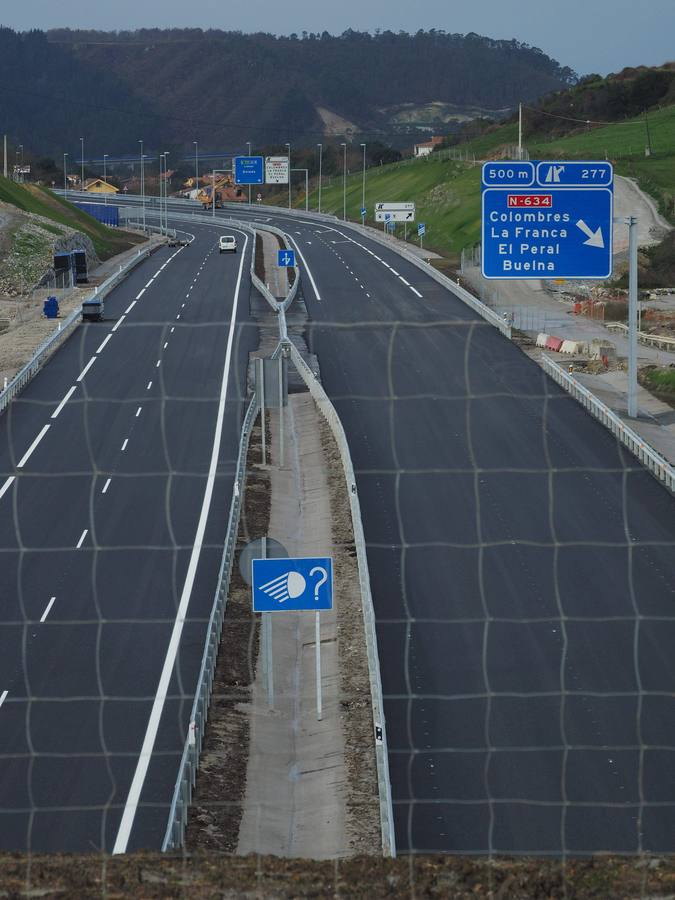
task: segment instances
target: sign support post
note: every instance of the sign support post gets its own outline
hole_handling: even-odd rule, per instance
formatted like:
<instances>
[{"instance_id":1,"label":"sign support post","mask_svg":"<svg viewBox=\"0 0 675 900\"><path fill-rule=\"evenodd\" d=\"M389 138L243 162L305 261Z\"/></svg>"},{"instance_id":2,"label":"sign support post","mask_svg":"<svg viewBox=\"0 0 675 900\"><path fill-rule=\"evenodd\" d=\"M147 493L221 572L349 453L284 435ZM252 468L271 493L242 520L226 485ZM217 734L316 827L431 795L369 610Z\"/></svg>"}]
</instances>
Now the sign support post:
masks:
<instances>
[{"instance_id":1,"label":"sign support post","mask_svg":"<svg viewBox=\"0 0 675 900\"><path fill-rule=\"evenodd\" d=\"M274 710L274 693L273 660L272 625L271 613L267 612L262 614L262 618L263 632L262 636L263 642L263 670L266 677L268 701L268 706L269 710ZM267 548L267 539L264 535L261 540L261 548L262 558L266 560Z\"/></svg>"},{"instance_id":2,"label":"sign support post","mask_svg":"<svg viewBox=\"0 0 675 900\"><path fill-rule=\"evenodd\" d=\"M284 428L283 405L284 396L283 395L283 356L280 352L279 357L279 367L278 371L279 387L279 469L283 468L284 464Z\"/></svg>"},{"instance_id":3,"label":"sign support post","mask_svg":"<svg viewBox=\"0 0 675 900\"><path fill-rule=\"evenodd\" d=\"M317 610L315 614L315 650L316 678L317 702L317 720L322 721L322 694L321 671L321 649L320 642L321 638L320 629L320 612Z\"/></svg>"},{"instance_id":4,"label":"sign support post","mask_svg":"<svg viewBox=\"0 0 675 900\"><path fill-rule=\"evenodd\" d=\"M266 438L265 415L265 390L264 383L265 371L264 360L261 356L258 361L259 363L259 375L260 397L261 421L261 445L262 465L266 466Z\"/></svg>"},{"instance_id":5,"label":"sign support post","mask_svg":"<svg viewBox=\"0 0 675 900\"><path fill-rule=\"evenodd\" d=\"M629 228L629 275L628 336L629 345L628 352L628 379L627 396L628 416L635 419L638 415L637 402L637 314L638 292L638 253L637 218L632 216L626 220Z\"/></svg>"}]
</instances>

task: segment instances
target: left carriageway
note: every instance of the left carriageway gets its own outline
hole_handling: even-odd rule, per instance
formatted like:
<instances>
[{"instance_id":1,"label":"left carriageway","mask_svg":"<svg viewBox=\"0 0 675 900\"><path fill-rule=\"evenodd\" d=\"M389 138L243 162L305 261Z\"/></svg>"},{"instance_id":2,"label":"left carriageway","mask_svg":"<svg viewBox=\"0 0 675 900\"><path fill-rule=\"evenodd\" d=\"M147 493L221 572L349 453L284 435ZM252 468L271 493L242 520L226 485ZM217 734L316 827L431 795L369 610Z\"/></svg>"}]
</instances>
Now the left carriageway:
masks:
<instances>
[{"instance_id":1,"label":"left carriageway","mask_svg":"<svg viewBox=\"0 0 675 900\"><path fill-rule=\"evenodd\" d=\"M81 325L0 418L0 726L0 849L32 852L105 851L160 847L183 748L223 548L246 395L247 354L257 343L249 317L251 236L238 231L239 253L220 256L215 229L191 226L196 239L185 249L162 248L135 269L106 299L104 322Z\"/></svg>"}]
</instances>

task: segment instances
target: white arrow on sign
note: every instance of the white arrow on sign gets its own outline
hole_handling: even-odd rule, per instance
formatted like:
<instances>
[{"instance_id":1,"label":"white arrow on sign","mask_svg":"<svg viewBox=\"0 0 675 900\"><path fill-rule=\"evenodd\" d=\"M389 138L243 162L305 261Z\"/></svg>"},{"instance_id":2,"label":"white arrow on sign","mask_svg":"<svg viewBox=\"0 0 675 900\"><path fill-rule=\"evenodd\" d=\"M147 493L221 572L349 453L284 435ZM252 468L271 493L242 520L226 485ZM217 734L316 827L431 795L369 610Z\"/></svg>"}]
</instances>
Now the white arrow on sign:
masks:
<instances>
[{"instance_id":1,"label":"white arrow on sign","mask_svg":"<svg viewBox=\"0 0 675 900\"><path fill-rule=\"evenodd\" d=\"M584 244L592 247L603 248L605 247L601 226L595 232L581 218L576 224L579 229L587 236L588 240L584 241Z\"/></svg>"}]
</instances>

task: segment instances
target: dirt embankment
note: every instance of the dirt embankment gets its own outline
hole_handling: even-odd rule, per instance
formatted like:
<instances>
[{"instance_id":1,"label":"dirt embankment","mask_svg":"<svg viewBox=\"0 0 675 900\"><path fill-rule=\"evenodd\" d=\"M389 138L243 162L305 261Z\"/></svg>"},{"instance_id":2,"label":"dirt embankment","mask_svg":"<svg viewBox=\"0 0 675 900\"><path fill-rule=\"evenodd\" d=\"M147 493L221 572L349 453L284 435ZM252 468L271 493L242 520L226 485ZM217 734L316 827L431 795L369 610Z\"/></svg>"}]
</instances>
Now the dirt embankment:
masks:
<instances>
[{"instance_id":1,"label":"dirt embankment","mask_svg":"<svg viewBox=\"0 0 675 900\"><path fill-rule=\"evenodd\" d=\"M582 860L487 859L445 856L403 857L393 860L368 857L323 861L296 860L251 855L246 858L199 853L180 855L145 854L105 857L90 855L25 856L7 855L0 857L0 893L11 900L30 897L45 900L100 900L104 898L131 898L135 900L216 900L227 898L336 898L343 900L380 900L396 898L438 898L444 900L639 900L673 899L675 891L675 861L671 859L632 859L605 857Z\"/></svg>"}]
</instances>

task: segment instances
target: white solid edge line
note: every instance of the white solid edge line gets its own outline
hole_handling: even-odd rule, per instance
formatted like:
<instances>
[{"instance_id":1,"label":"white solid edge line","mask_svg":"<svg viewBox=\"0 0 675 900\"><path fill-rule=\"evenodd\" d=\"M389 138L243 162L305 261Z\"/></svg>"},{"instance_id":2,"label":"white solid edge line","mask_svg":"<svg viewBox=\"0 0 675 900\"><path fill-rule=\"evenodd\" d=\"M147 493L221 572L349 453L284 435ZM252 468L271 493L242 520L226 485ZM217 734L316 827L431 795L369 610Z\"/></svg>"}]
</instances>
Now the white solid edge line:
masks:
<instances>
[{"instance_id":1,"label":"white solid edge line","mask_svg":"<svg viewBox=\"0 0 675 900\"><path fill-rule=\"evenodd\" d=\"M8 695L8 690L4 690L0 696L0 707L2 706L5 700Z\"/></svg>"},{"instance_id":2,"label":"white solid edge line","mask_svg":"<svg viewBox=\"0 0 675 900\"><path fill-rule=\"evenodd\" d=\"M198 566L213 493L222 437L224 417L235 328L237 319L237 309L248 237L244 234L245 242L240 261L228 336L216 425L207 481L200 516L187 572L171 636L142 747L127 798L112 853L119 854L126 851L138 804L152 754L176 659Z\"/></svg>"},{"instance_id":3,"label":"white solid edge line","mask_svg":"<svg viewBox=\"0 0 675 900\"><path fill-rule=\"evenodd\" d=\"M7 478L5 482L0 489L0 500L8 490L12 484L15 480L15 476L13 475Z\"/></svg>"},{"instance_id":4,"label":"white solid edge line","mask_svg":"<svg viewBox=\"0 0 675 900\"><path fill-rule=\"evenodd\" d=\"M97 358L94 354L76 380L80 383L84 378L91 367L94 363Z\"/></svg>"},{"instance_id":5,"label":"white solid edge line","mask_svg":"<svg viewBox=\"0 0 675 900\"><path fill-rule=\"evenodd\" d=\"M77 549L80 549L88 532L88 529L84 529L76 546Z\"/></svg>"},{"instance_id":6,"label":"white solid edge line","mask_svg":"<svg viewBox=\"0 0 675 900\"><path fill-rule=\"evenodd\" d=\"M102 494L106 494L111 482L111 478L108 478L102 490Z\"/></svg>"},{"instance_id":7,"label":"white solid edge line","mask_svg":"<svg viewBox=\"0 0 675 900\"><path fill-rule=\"evenodd\" d=\"M109 333L106 337L96 350L96 354L97 354L101 353L111 338L113 333Z\"/></svg>"},{"instance_id":8,"label":"white solid edge line","mask_svg":"<svg viewBox=\"0 0 675 900\"><path fill-rule=\"evenodd\" d=\"M40 619L40 623L43 623L46 619L55 601L56 597L51 597L51 598Z\"/></svg>"},{"instance_id":9,"label":"white solid edge line","mask_svg":"<svg viewBox=\"0 0 675 900\"><path fill-rule=\"evenodd\" d=\"M17 465L17 468L22 468L25 464L35 449L51 426L47 423L42 429L22 458Z\"/></svg>"},{"instance_id":10,"label":"white solid edge line","mask_svg":"<svg viewBox=\"0 0 675 900\"><path fill-rule=\"evenodd\" d=\"M119 327L122 323L124 321L125 317L123 314L112 329L112 332L115 332Z\"/></svg>"},{"instance_id":11,"label":"white solid edge line","mask_svg":"<svg viewBox=\"0 0 675 900\"><path fill-rule=\"evenodd\" d=\"M51 418L56 419L61 411L72 395L76 389L76 385L73 385L66 394L59 404L54 412L52 413Z\"/></svg>"},{"instance_id":12,"label":"white solid edge line","mask_svg":"<svg viewBox=\"0 0 675 900\"><path fill-rule=\"evenodd\" d=\"M308 275L318 302L321 302L321 297L315 281L310 269L302 252L297 242L288 233L287 236L296 249L297 252L303 264Z\"/></svg>"}]
</instances>

